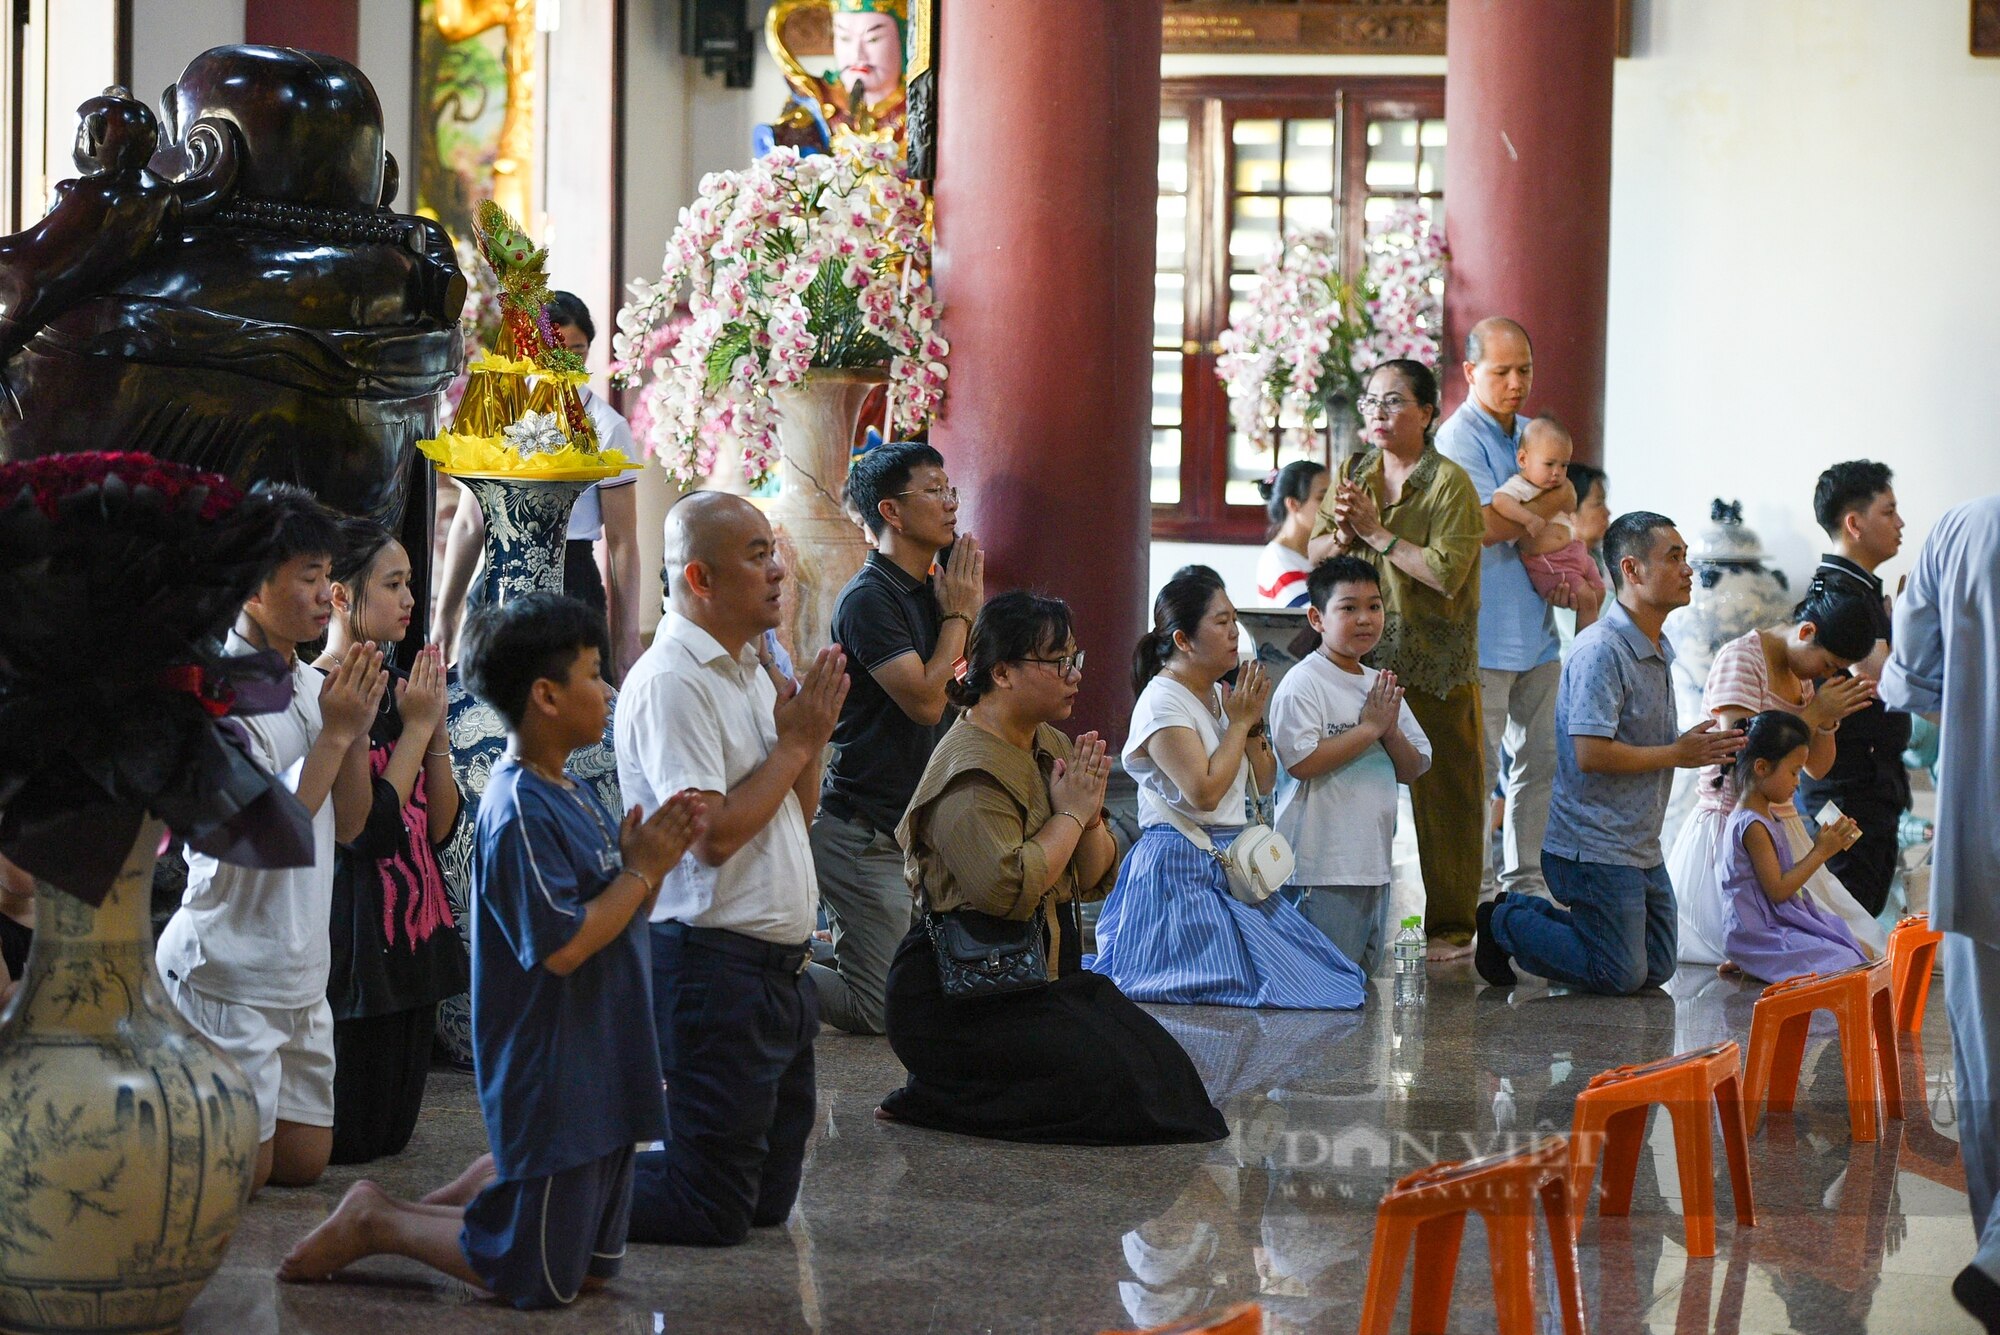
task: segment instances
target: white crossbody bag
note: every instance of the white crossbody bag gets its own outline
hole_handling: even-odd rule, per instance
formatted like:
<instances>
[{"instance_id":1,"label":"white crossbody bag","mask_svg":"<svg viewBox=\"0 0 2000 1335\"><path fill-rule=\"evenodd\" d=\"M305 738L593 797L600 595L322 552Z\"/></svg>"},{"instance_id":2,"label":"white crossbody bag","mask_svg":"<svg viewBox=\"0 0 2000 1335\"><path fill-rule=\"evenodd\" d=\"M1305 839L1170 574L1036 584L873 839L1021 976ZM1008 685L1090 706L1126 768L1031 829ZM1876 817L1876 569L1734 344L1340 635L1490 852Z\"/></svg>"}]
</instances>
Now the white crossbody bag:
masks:
<instances>
[{"instance_id":1,"label":"white crossbody bag","mask_svg":"<svg viewBox=\"0 0 2000 1335\"><path fill-rule=\"evenodd\" d=\"M1280 889L1292 876L1295 866L1295 854L1286 839L1262 819L1262 795L1257 788L1254 772L1246 756L1244 766L1258 819L1247 825L1226 850L1218 850L1207 832L1171 809L1164 809L1169 821L1194 844L1223 868L1231 894L1245 904L1258 905Z\"/></svg>"}]
</instances>

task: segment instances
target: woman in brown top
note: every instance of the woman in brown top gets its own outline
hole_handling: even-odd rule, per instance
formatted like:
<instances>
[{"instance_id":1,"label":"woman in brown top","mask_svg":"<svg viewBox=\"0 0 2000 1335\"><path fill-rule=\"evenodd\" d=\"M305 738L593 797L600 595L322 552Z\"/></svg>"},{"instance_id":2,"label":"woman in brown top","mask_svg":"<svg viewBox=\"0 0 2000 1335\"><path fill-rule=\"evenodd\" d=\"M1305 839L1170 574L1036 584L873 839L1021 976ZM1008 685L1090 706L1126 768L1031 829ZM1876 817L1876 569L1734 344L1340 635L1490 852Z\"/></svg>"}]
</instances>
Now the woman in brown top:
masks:
<instances>
[{"instance_id":1,"label":"woman in brown top","mask_svg":"<svg viewBox=\"0 0 2000 1335\"><path fill-rule=\"evenodd\" d=\"M1429 366L1397 358L1371 369L1360 401L1363 439L1371 448L1352 459L1324 501L1309 550L1315 562L1344 551L1378 567L1385 610L1383 638L1366 663L1394 673L1406 690L1405 701L1434 748L1434 763L1410 788L1426 903L1426 929L1433 961L1469 956L1484 855L1487 812L1478 660L1479 574L1484 521L1476 490L1460 466L1442 456L1432 443L1441 412L1437 381Z\"/></svg>"},{"instance_id":2,"label":"woman in brown top","mask_svg":"<svg viewBox=\"0 0 2000 1335\"><path fill-rule=\"evenodd\" d=\"M987 602L972 632L963 675L950 686L952 702L966 711L935 749L897 833L922 914L895 954L887 983L886 1028L891 1047L910 1073L906 1085L882 1100L881 1116L933 1128L1007 1140L1094 1145L1211 1141L1228 1133L1184 1050L1105 976L1083 971L1074 904L1106 895L1115 880L1118 857L1101 809L1110 758L1094 732L1073 743L1051 724L1069 716L1082 672L1067 606L1059 600L1016 591ZM983 998L952 998L943 992L936 954L922 917L964 909L1042 926L1050 975L1048 986Z\"/></svg>"}]
</instances>

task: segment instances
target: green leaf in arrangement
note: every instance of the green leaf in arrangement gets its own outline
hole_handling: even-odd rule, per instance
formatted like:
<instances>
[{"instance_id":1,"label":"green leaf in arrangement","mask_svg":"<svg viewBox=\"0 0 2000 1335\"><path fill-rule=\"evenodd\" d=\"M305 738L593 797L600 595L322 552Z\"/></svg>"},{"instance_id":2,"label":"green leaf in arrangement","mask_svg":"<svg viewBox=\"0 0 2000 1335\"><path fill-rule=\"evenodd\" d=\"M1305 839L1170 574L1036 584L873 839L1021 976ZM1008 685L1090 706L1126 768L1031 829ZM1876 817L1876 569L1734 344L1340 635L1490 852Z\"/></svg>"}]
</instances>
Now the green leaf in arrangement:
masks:
<instances>
[{"instance_id":1,"label":"green leaf in arrangement","mask_svg":"<svg viewBox=\"0 0 2000 1335\"><path fill-rule=\"evenodd\" d=\"M752 331L745 325L732 323L724 328L710 349L705 364L705 388L708 393L715 393L728 383L737 361L752 351Z\"/></svg>"},{"instance_id":2,"label":"green leaf in arrangement","mask_svg":"<svg viewBox=\"0 0 2000 1335\"><path fill-rule=\"evenodd\" d=\"M808 314L808 331L814 336L815 348L812 364L817 367L840 368L880 367L888 363L892 355L889 346L864 326L856 289L846 285L843 262L831 259L821 265L802 297Z\"/></svg>"}]
</instances>

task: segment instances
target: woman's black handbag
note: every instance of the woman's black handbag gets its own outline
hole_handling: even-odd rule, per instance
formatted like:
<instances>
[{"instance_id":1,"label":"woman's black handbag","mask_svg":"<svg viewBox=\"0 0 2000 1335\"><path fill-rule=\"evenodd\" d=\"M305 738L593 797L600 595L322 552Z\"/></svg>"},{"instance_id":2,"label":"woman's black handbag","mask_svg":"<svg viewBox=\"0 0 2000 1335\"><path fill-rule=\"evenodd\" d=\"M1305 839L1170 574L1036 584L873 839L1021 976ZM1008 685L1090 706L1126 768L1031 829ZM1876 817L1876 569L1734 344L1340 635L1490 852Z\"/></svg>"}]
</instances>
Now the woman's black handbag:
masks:
<instances>
[{"instance_id":1,"label":"woman's black handbag","mask_svg":"<svg viewBox=\"0 0 2000 1335\"><path fill-rule=\"evenodd\" d=\"M945 912L926 911L926 929L936 954L942 991L950 999L973 999L1030 991L1048 986L1049 980L1042 917L1039 911L1027 920L1011 920L968 909Z\"/></svg>"}]
</instances>

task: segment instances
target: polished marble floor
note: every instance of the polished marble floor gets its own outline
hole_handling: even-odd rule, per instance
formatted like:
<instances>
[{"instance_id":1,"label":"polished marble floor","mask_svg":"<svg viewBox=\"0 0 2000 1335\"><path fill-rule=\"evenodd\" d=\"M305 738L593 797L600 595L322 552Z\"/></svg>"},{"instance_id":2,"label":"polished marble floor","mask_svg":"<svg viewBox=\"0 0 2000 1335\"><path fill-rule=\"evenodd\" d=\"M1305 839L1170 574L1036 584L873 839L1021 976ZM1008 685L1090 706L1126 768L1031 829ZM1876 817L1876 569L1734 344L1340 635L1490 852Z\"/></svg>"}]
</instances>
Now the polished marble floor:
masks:
<instances>
[{"instance_id":1,"label":"polished marble floor","mask_svg":"<svg viewBox=\"0 0 2000 1335\"><path fill-rule=\"evenodd\" d=\"M1112 1150L1023 1147L962 1139L875 1121L871 1108L902 1076L883 1039L821 1038L819 1122L799 1206L788 1224L723 1251L634 1247L619 1280L563 1316L514 1314L399 1259L370 1259L333 1284L278 1286L271 1272L288 1245L322 1217L359 1172L336 1169L315 1189L266 1191L252 1206L223 1270L189 1316L188 1329L204 1335L569 1327L594 1332L978 1332L1064 1335L1149 1325L1241 1299L1263 1302L1273 1331L1353 1331L1359 1317L1375 1204L1392 1179L1423 1164L1513 1146L1568 1127L1575 1095L1594 1072L1747 1033L1754 989L1689 968L1668 993L1616 999L1483 989L1465 966L1436 968L1422 1009L1394 1011L1384 977L1360 1014L1294 1014L1168 1007L1154 1009L1194 1056L1233 1130L1216 1146ZM1587 1220L1580 1248L1591 1329L1600 1332L1974 1332L1946 1288L1971 1254L1942 997L1934 994L1924 1035L1903 1054L1909 1113L1873 1145L1850 1142L1838 1045L1828 1030L1809 1044L1797 1113L1770 1121L1751 1144L1759 1226L1737 1230L1721 1186L1717 1257L1693 1262L1684 1253L1671 1127L1655 1115L1629 1220ZM483 1139L469 1077L439 1073L410 1151L369 1171L394 1193L420 1193L455 1174ZM1472 1225L1461 1256L1451 1330L1494 1328L1484 1236Z\"/></svg>"}]
</instances>

